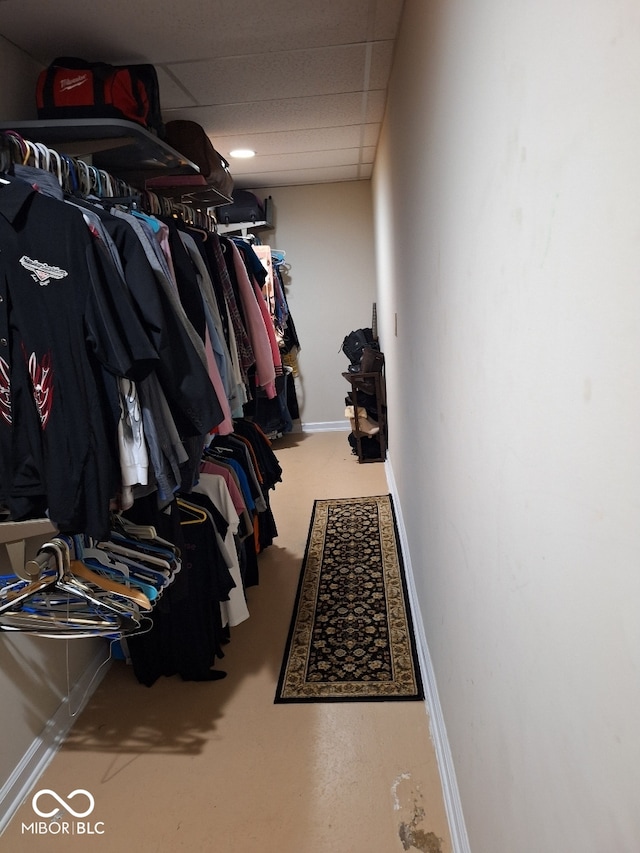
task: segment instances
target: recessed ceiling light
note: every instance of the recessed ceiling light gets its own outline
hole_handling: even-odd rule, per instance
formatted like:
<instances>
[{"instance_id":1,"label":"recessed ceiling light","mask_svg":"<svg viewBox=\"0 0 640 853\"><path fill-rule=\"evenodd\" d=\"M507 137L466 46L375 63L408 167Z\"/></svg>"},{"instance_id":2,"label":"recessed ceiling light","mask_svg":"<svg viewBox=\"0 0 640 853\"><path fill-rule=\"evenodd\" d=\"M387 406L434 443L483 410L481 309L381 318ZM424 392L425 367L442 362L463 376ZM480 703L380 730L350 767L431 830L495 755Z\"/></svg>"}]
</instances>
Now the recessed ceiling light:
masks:
<instances>
[{"instance_id":1,"label":"recessed ceiling light","mask_svg":"<svg viewBox=\"0 0 640 853\"><path fill-rule=\"evenodd\" d=\"M253 149L235 149L230 152L230 156L234 158L248 159L254 157L256 153Z\"/></svg>"}]
</instances>

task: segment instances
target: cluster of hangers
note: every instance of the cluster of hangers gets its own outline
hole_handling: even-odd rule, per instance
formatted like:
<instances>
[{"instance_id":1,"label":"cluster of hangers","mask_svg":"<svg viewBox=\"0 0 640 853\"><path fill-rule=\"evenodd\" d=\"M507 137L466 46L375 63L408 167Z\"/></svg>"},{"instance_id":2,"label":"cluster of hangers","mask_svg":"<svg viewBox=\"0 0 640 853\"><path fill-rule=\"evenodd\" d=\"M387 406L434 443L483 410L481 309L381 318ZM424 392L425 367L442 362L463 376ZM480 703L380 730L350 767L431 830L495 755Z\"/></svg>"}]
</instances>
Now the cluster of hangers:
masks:
<instances>
[{"instance_id":1,"label":"cluster of hangers","mask_svg":"<svg viewBox=\"0 0 640 853\"><path fill-rule=\"evenodd\" d=\"M74 536L59 535L41 547L34 560L29 561L14 575L3 578L4 585L0 586L0 631L28 633L51 638L73 639L99 636L118 639L148 631L153 626L149 615L166 587L170 585L181 568L180 554L173 544L158 537L154 527L135 525L117 516L107 541L98 542L82 535Z\"/></svg>"},{"instance_id":2,"label":"cluster of hangers","mask_svg":"<svg viewBox=\"0 0 640 853\"><path fill-rule=\"evenodd\" d=\"M181 218L187 225L207 231L217 231L217 221L213 215L206 211L184 204L176 202L171 202L171 215ZM145 189L144 193L151 193Z\"/></svg>"},{"instance_id":3,"label":"cluster of hangers","mask_svg":"<svg viewBox=\"0 0 640 853\"><path fill-rule=\"evenodd\" d=\"M79 159L56 151L41 143L27 140L15 131L2 131L2 138L4 143L0 148L0 170L8 172L13 164L29 165L52 173L58 180L63 190L69 194L79 193L84 196L93 195L100 197L131 196L140 193L125 182Z\"/></svg>"},{"instance_id":4,"label":"cluster of hangers","mask_svg":"<svg viewBox=\"0 0 640 853\"><path fill-rule=\"evenodd\" d=\"M121 179L78 158L58 152L41 143L28 140L15 131L9 130L0 133L0 172L10 172L12 165L27 165L47 171L55 176L64 192L69 195L92 196L100 198L125 199L151 215L160 216L172 216L182 219L186 224L208 231L216 230L217 223L215 217L207 211L176 202L147 189L134 188Z\"/></svg>"}]
</instances>

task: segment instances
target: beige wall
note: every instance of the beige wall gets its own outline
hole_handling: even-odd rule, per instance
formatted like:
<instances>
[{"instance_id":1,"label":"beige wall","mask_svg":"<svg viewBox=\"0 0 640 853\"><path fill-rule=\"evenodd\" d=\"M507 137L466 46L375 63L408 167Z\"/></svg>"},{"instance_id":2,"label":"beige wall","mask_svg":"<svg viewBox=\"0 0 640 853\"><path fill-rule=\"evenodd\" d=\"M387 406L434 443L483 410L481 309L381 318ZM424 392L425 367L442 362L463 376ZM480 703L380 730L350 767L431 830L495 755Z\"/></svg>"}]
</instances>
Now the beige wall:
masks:
<instances>
[{"instance_id":1,"label":"beige wall","mask_svg":"<svg viewBox=\"0 0 640 853\"><path fill-rule=\"evenodd\" d=\"M19 120L32 120L37 118L35 95L35 84L41 66L1 36L0 37L0 80L4 81L0 87L0 120L4 121Z\"/></svg>"},{"instance_id":2,"label":"beige wall","mask_svg":"<svg viewBox=\"0 0 640 853\"><path fill-rule=\"evenodd\" d=\"M640 844L640 737L640 572L640 397L637 389L640 360L640 193L638 82L640 78L640 19L636 2L567 2L407 0L374 182L383 344L387 355L391 461L400 496L424 623L456 770L471 847L474 853L509 853L634 851Z\"/></svg>"},{"instance_id":3,"label":"beige wall","mask_svg":"<svg viewBox=\"0 0 640 853\"><path fill-rule=\"evenodd\" d=\"M352 329L370 326L376 285L371 186L369 181L291 187L268 188L259 191L261 196L272 195L275 212L275 230L260 233L260 240L286 252L286 260L289 265L287 298L301 343L299 380L296 385L303 424L347 423L344 418L345 395L349 387L340 374L346 370L349 362L340 350L343 339Z\"/></svg>"}]
</instances>

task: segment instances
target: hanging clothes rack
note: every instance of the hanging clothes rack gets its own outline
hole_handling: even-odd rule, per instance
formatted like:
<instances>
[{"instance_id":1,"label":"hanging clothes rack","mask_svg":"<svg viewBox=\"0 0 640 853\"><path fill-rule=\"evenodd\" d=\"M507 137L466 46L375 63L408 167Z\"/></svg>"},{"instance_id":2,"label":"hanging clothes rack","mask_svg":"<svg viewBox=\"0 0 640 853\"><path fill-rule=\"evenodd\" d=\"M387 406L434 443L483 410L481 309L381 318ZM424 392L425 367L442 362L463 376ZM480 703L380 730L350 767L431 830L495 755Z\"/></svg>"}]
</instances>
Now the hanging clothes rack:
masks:
<instances>
[{"instance_id":1,"label":"hanging clothes rack","mask_svg":"<svg viewBox=\"0 0 640 853\"><path fill-rule=\"evenodd\" d=\"M176 202L149 189L142 189L132 186L122 179L77 157L61 153L43 143L30 140L13 130L1 130L0 135L0 172L10 172L14 166L29 166L49 173L55 177L65 194L86 197L93 196L100 199L109 199L114 204L124 204L137 207L152 215L173 216L198 227L213 231L217 226L216 218L210 213L181 202Z\"/></svg>"},{"instance_id":2,"label":"hanging clothes rack","mask_svg":"<svg viewBox=\"0 0 640 853\"><path fill-rule=\"evenodd\" d=\"M152 237L131 256L150 263L143 277L141 261L130 284L144 283L150 291L135 290L136 306L157 306L148 319L150 329L168 329L194 379L189 387L204 388L191 402L171 370L171 347L163 345L156 371L139 379L140 400L154 401L153 392L163 392L155 408L147 407L151 423L165 411L171 416L171 445L155 443L156 454L144 463L156 477L157 492L146 479L134 479L143 468L141 460L131 483L122 481L122 490L108 493L116 513L110 533L94 509L106 512L109 504L101 494L93 503L91 518L65 519L55 537L34 561L25 562L0 582L0 632L21 632L66 639L83 637L132 638L127 652L140 679L150 683L157 673L179 672L183 678L209 678L214 661L220 657L228 628L248 617L244 590L257 582L257 554L277 535L267 496L280 477L274 456L268 478L254 480L249 476L259 460L247 458L248 448L230 447L241 458L218 460L214 470L203 470L214 463L198 453L207 431L216 450L226 434L245 428L243 404L272 383L267 366L278 376L282 367L258 280L232 240L216 235L216 217L198 207L131 184L92 163L24 137L19 131L0 129L0 169L11 184L24 179L44 192L34 194L34 204L44 204L39 195L66 196L65 201L82 210L84 222L78 217L83 234L87 224L95 239L112 237L108 230L100 231L96 208L106 208L104 220L111 219L113 240L124 237L115 220L143 220L139 212L163 219L171 244L166 252L199 272L190 283L184 277L188 315L171 287L176 273L157 251ZM164 557L140 553L124 528L134 520L140 525L155 524L167 539L190 549L189 569L172 584L177 570L163 565ZM268 439L253 422L249 433L262 466L270 456ZM184 642L163 657L166 635L175 637L177 625ZM153 672L144 672L145 649L157 642ZM228 404L228 423L221 421L212 401L217 397ZM261 373L245 370L254 350L259 350ZM115 389L129 405L130 380ZM170 583L163 605L147 616ZM211 554L217 553L215 579L211 579ZM46 505L53 519L58 519L58 506ZM219 371L219 385L203 384ZM200 565L193 564L193 549L201 551ZM140 342L140 360L150 357ZM132 221L131 233L145 230ZM199 482L189 491L199 466ZM125 343L139 343L133 332ZM135 421L133 410L123 410ZM225 539L225 524L232 533ZM195 332L200 319L204 329ZM138 207L127 213L122 207Z\"/></svg>"}]
</instances>

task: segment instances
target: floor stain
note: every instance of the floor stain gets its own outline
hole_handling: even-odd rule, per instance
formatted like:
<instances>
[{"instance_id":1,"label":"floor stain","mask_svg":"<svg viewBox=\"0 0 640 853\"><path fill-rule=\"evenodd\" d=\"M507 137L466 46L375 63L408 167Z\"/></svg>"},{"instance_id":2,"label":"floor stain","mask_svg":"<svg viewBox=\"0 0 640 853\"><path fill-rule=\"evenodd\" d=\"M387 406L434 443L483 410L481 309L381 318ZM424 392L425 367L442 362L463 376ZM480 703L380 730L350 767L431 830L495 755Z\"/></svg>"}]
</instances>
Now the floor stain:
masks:
<instances>
[{"instance_id":1,"label":"floor stain","mask_svg":"<svg viewBox=\"0 0 640 853\"><path fill-rule=\"evenodd\" d=\"M441 844L442 840L437 837L433 832L424 832L424 830L401 824L399 830L399 835L405 851L408 851L413 848L424 853L443 853Z\"/></svg>"},{"instance_id":2,"label":"floor stain","mask_svg":"<svg viewBox=\"0 0 640 853\"><path fill-rule=\"evenodd\" d=\"M422 796L419 788L413 789L409 774L403 774L396 779L392 789L392 793L394 801L394 810L398 811L402 810L404 819L399 824L399 837L405 851L416 850L426 853L444 853L442 846L443 840L431 832L427 831L423 827L426 815L425 810L421 802Z\"/></svg>"}]
</instances>

